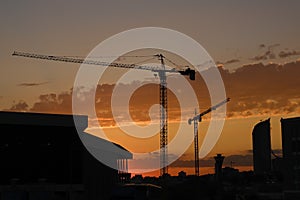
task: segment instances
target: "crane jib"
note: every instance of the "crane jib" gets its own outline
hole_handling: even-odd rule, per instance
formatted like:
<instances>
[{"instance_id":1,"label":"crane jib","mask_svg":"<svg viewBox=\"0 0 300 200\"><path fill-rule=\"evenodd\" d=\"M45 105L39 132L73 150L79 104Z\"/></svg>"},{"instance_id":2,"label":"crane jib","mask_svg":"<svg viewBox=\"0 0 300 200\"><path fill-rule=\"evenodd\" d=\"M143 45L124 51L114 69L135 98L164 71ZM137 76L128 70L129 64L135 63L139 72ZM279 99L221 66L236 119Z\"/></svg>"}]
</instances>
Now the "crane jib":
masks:
<instances>
[{"instance_id":1,"label":"crane jib","mask_svg":"<svg viewBox=\"0 0 300 200\"><path fill-rule=\"evenodd\" d=\"M38 59L49 60L64 62L74 63L83 64L94 65L121 68L133 69L146 70L156 72L162 72L175 73L179 73L182 75L189 76L190 80L195 80L195 70L188 68L184 70L178 70L174 68L172 69L162 69L159 67L157 67L142 65L131 64L117 63L112 62L112 63L95 60L91 60L87 59L77 58L62 56L45 55L39 54L27 53L14 51L12 55L14 56L18 56L32 58Z\"/></svg>"}]
</instances>

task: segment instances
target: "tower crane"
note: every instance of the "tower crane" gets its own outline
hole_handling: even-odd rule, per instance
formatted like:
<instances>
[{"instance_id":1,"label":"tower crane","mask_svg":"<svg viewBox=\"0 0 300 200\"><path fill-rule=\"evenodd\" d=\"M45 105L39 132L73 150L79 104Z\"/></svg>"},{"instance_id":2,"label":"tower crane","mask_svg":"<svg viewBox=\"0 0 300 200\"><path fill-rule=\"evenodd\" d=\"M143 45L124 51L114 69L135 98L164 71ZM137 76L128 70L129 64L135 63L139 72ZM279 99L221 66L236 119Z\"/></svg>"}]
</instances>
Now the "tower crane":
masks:
<instances>
[{"instance_id":1,"label":"tower crane","mask_svg":"<svg viewBox=\"0 0 300 200\"><path fill-rule=\"evenodd\" d=\"M219 103L214 106L213 106L201 113L197 115L197 111L195 108L195 113L194 117L189 119L188 122L188 123L190 126L193 121L194 129L194 147L195 165L195 175L198 176L200 175L199 167L200 169L199 160L199 155L198 138L198 122L201 122L202 120L202 116L203 116L211 112L212 111L217 109L217 108L230 101L230 98L228 98Z\"/></svg>"},{"instance_id":2,"label":"tower crane","mask_svg":"<svg viewBox=\"0 0 300 200\"><path fill-rule=\"evenodd\" d=\"M159 67L148 66L132 64L116 63L103 62L101 61L85 59L75 57L57 56L37 54L21 52L14 51L12 56L18 56L36 59L49 60L64 62L73 63L93 65L114 67L119 68L135 69L142 70L146 70L151 71L157 73L160 79L159 96L160 100L160 163L161 169L160 174L163 175L168 173L167 160L168 148L167 150L168 138L168 125L167 92L167 88L166 73L178 73L182 75L189 76L190 80L195 80L195 70L188 68L182 70L174 69L176 68L170 69L166 69L164 59L166 58L161 54L157 54L153 57L157 57L160 62L161 66Z\"/></svg>"}]
</instances>

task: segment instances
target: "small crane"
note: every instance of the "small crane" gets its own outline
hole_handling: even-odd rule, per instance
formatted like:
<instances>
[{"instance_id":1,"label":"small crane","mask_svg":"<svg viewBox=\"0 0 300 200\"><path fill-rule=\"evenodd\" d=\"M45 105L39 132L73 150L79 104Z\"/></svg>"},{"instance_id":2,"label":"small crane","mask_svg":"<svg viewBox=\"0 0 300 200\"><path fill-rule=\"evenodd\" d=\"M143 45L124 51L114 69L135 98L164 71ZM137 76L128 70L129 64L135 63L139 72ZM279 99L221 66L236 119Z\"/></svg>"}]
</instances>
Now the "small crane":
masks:
<instances>
[{"instance_id":1,"label":"small crane","mask_svg":"<svg viewBox=\"0 0 300 200\"><path fill-rule=\"evenodd\" d=\"M178 73L182 75L189 76L190 80L195 80L195 70L191 69L188 66L186 69L180 70L174 68L172 69L166 69L164 59L166 59L164 55L160 54L152 55L159 60L161 65L158 67L139 65L134 64L114 63L104 62L96 60L77 58L78 57L55 56L29 53L21 52L14 51L12 56L17 56L31 58L35 59L50 60L71 63L86 64L90 65L103 66L107 66L111 67L132 69L145 70L151 71L157 73L160 79L159 97L160 99L160 154L161 176L168 173L167 161L167 157L168 131L167 94L167 84L166 77L167 79L166 73Z\"/></svg>"},{"instance_id":2,"label":"small crane","mask_svg":"<svg viewBox=\"0 0 300 200\"><path fill-rule=\"evenodd\" d=\"M230 101L230 98L228 98L219 103L214 106L213 106L201 113L197 115L197 111L195 108L195 113L194 117L189 119L188 122L188 123L190 126L193 121L194 129L194 147L195 165L195 175L198 176L200 175L199 167L200 169L199 160L199 153L198 136L198 122L201 122L202 120L202 116L203 116L211 112L212 111L217 109L217 108Z\"/></svg>"}]
</instances>

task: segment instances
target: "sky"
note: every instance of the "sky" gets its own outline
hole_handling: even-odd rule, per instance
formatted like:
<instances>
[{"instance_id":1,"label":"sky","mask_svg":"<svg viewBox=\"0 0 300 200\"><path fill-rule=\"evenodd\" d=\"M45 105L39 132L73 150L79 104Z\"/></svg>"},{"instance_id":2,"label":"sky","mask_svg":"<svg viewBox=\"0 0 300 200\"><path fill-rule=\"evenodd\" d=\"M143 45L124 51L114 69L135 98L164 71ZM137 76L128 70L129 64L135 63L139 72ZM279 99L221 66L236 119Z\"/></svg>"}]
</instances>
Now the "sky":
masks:
<instances>
[{"instance_id":1,"label":"sky","mask_svg":"<svg viewBox=\"0 0 300 200\"><path fill-rule=\"evenodd\" d=\"M224 82L226 93L232 99L227 105L227 115L223 131L216 145L201 163L203 167L211 166L211 156L221 152L228 157L226 164L232 159L240 166L251 164L251 134L254 124L271 117L272 149L281 149L280 118L300 116L300 80L298 76L300 72L300 38L299 13L300 2L296 0L279 1L275 0L254 1L193 1L166 0L162 1L131 0L125 1L76 1L38 1L31 0L17 1L13 0L0 2L0 42L1 46L0 57L0 110L56 113L72 113L71 92L80 64L64 63L15 57L10 55L15 51L53 55L85 57L102 41L120 32L139 27L162 27L178 31L187 35L202 45L217 65ZM95 105L101 126L105 127L105 131L113 141L121 144L131 151L137 152L145 151L145 143L148 150L158 146L158 134L143 142L127 136L115 126L110 107L112 91L115 85L113 81L105 84L99 85L96 90L96 101ZM148 110L157 103L158 95L157 84L146 84L134 93L129 105L132 118L142 126L149 124ZM192 134L193 128L179 119L180 114L176 97L169 92L169 112L170 130L176 130L181 123L187 132ZM189 81L197 96L200 111L212 106L206 86L198 73L195 82ZM173 166L189 169L193 160L192 144ZM210 114L199 124L200 142L202 142L210 121ZM126 82L120 87L135 88L140 84L138 77L131 76L133 82ZM106 78L114 80L123 74L110 69L106 73ZM98 134L91 119L89 132ZM119 59L118 62L141 62L133 59ZM170 76L167 80L176 82L176 76ZM157 107L152 116L157 120ZM129 126L125 119L122 126ZM185 117L191 114L184 110ZM133 52L141 54L146 52ZM150 77L146 82L154 77Z\"/></svg>"}]
</instances>

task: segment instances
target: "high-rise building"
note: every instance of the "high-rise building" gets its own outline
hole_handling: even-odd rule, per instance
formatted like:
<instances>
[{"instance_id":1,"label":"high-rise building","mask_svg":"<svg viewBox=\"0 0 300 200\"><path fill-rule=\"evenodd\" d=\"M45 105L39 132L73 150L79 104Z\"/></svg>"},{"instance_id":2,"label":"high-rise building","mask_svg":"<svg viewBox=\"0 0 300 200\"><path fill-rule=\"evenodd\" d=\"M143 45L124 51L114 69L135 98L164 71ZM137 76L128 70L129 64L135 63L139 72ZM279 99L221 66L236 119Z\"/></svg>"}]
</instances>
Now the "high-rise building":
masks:
<instances>
[{"instance_id":1,"label":"high-rise building","mask_svg":"<svg viewBox=\"0 0 300 200\"><path fill-rule=\"evenodd\" d=\"M298 118L293 118L281 119L282 142L283 159L284 171L284 180L285 186L287 190L300 190L300 117L296 117Z\"/></svg>"},{"instance_id":2,"label":"high-rise building","mask_svg":"<svg viewBox=\"0 0 300 200\"><path fill-rule=\"evenodd\" d=\"M270 119L267 119L267 120L260 122L254 126L254 128L252 134L253 154L254 173L258 175L261 175L270 173L271 169L271 154L270 123Z\"/></svg>"}]
</instances>

